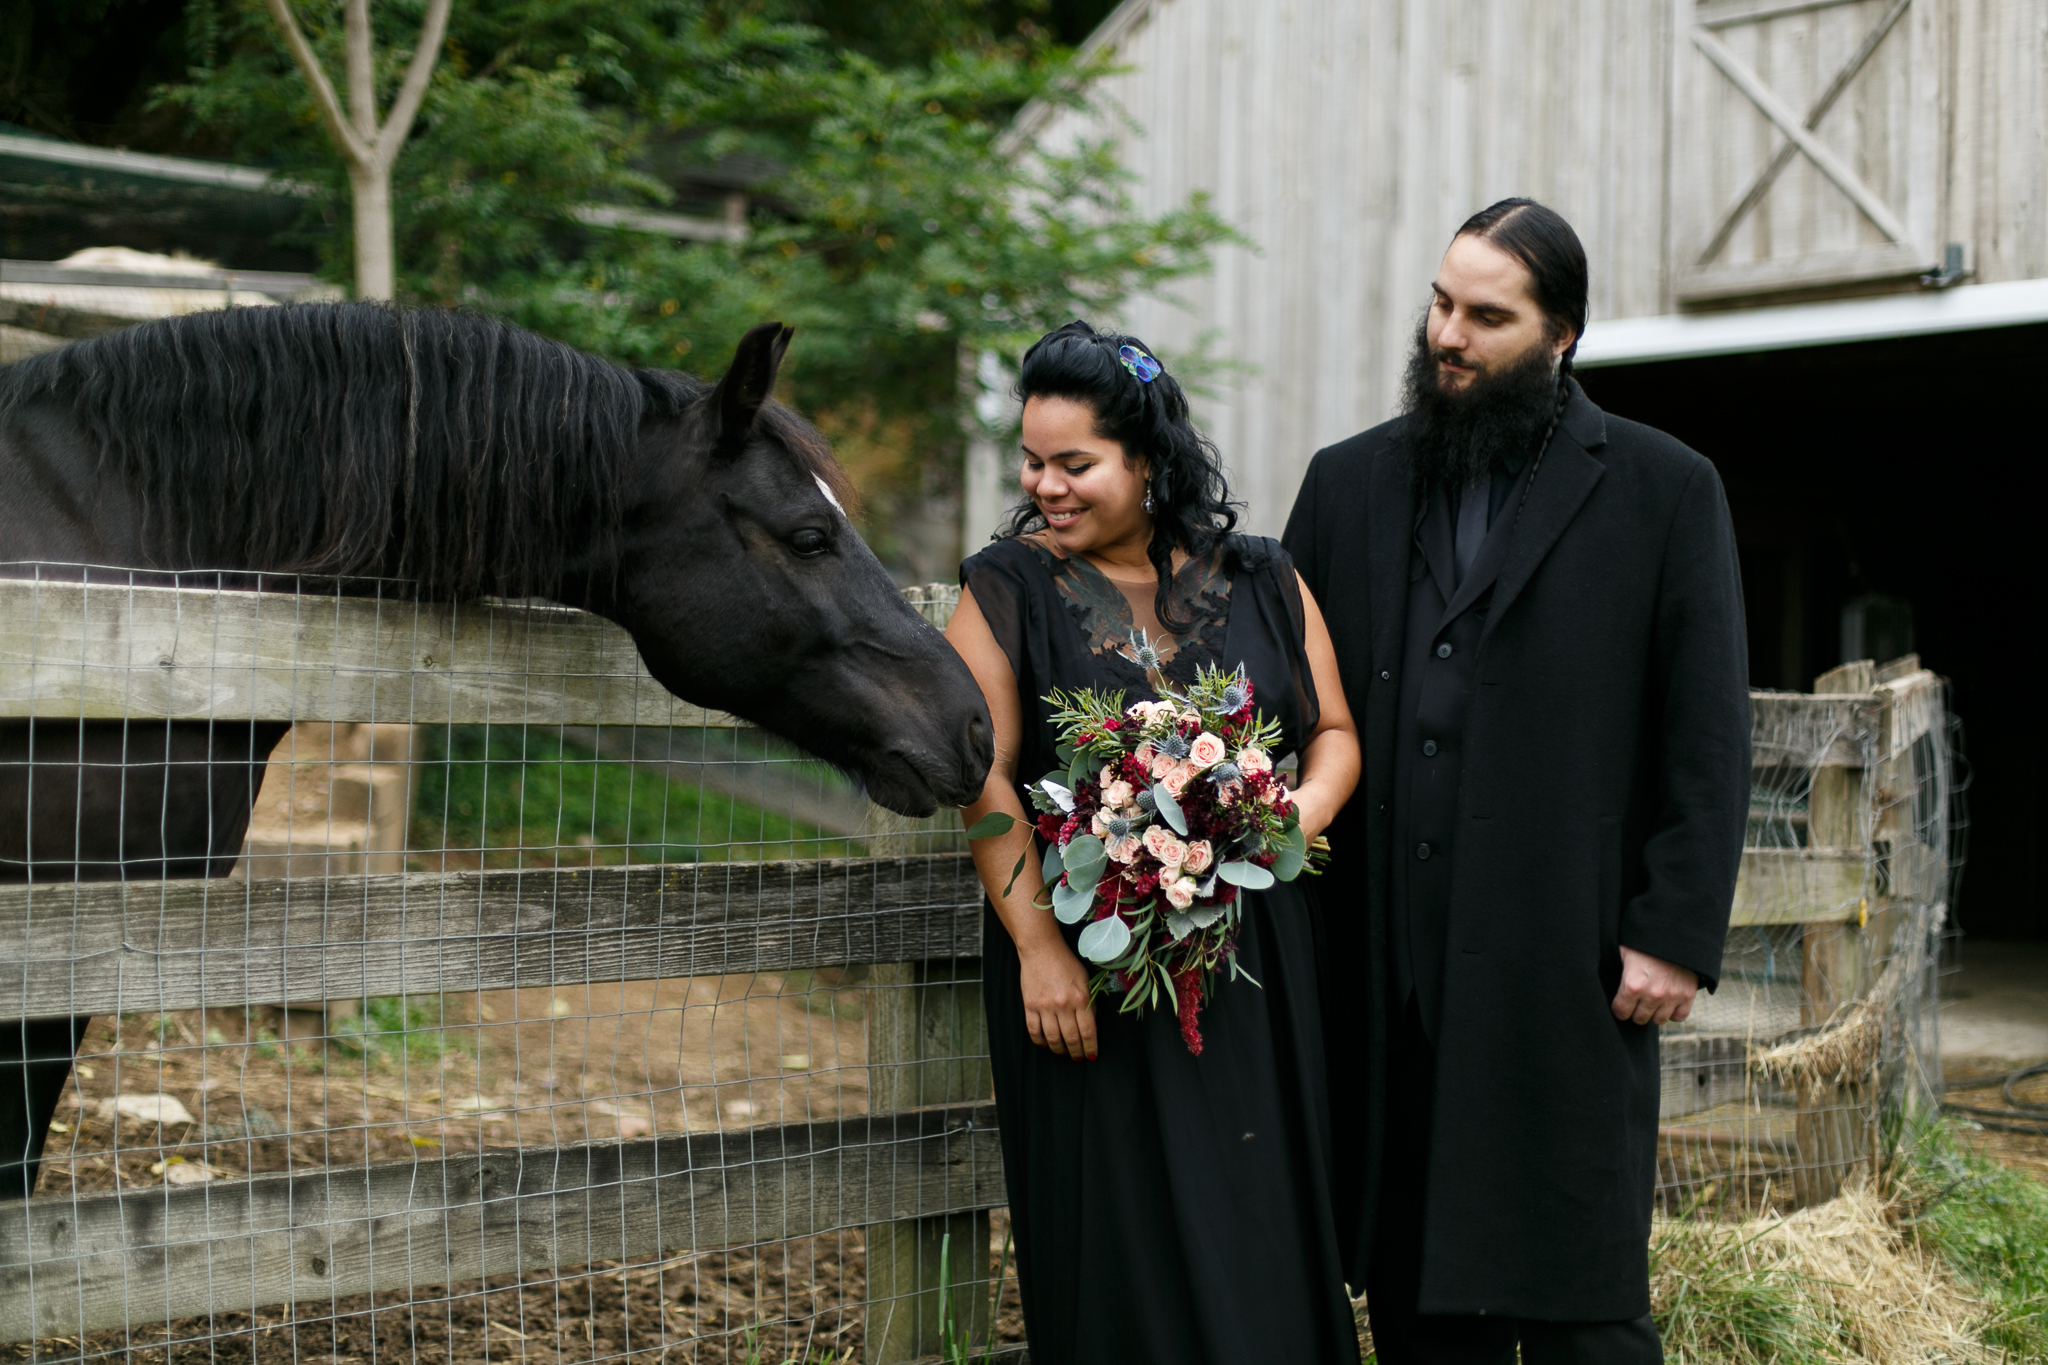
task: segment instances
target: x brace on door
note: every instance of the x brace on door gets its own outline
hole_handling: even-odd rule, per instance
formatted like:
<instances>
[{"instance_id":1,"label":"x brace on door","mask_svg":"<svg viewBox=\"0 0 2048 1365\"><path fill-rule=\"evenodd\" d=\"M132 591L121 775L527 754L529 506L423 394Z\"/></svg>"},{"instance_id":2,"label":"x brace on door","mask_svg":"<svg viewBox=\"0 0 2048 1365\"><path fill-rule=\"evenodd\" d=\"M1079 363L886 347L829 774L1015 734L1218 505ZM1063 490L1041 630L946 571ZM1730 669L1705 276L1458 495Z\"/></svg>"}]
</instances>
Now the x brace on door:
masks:
<instances>
[{"instance_id":1,"label":"x brace on door","mask_svg":"<svg viewBox=\"0 0 2048 1365\"><path fill-rule=\"evenodd\" d=\"M1912 0L1894 0L1803 119L1796 118L1792 110L1705 25L1694 27L1691 41L1788 139L1725 217L1698 258L1697 265L1705 268L1725 247L1740 223L1758 204L1796 153L1802 153L1835 184L1892 243L1909 246L1907 230L1893 210L1857 176L1853 169L1815 135L1816 128L1910 6ZM1751 17L1769 17L1769 9Z\"/></svg>"}]
</instances>

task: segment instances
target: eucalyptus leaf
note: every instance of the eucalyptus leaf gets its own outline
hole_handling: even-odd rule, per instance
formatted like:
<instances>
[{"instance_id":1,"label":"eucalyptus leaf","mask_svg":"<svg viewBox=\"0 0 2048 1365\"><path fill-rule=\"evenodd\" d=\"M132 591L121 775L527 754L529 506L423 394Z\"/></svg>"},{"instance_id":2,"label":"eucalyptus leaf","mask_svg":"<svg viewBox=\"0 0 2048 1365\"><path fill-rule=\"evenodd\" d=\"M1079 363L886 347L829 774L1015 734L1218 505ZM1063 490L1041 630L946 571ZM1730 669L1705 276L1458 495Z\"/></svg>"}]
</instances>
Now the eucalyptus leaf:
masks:
<instances>
[{"instance_id":1,"label":"eucalyptus leaf","mask_svg":"<svg viewBox=\"0 0 2048 1365\"><path fill-rule=\"evenodd\" d=\"M1223 880L1248 890L1264 890L1276 884L1273 873L1253 863L1242 861L1225 862L1218 870Z\"/></svg>"},{"instance_id":2,"label":"eucalyptus leaf","mask_svg":"<svg viewBox=\"0 0 2048 1365\"><path fill-rule=\"evenodd\" d=\"M1004 812L996 811L984 816L966 831L966 836L970 841L993 837L1007 833L1019 823L1016 818Z\"/></svg>"},{"instance_id":3,"label":"eucalyptus leaf","mask_svg":"<svg viewBox=\"0 0 2048 1365\"><path fill-rule=\"evenodd\" d=\"M1159 814L1176 833L1184 837L1189 833L1185 816L1178 801L1163 783L1155 783L1150 791Z\"/></svg>"},{"instance_id":4,"label":"eucalyptus leaf","mask_svg":"<svg viewBox=\"0 0 2048 1365\"><path fill-rule=\"evenodd\" d=\"M1048 845L1041 856L1042 879L1048 883L1055 881L1064 870L1060 846L1054 843Z\"/></svg>"},{"instance_id":5,"label":"eucalyptus leaf","mask_svg":"<svg viewBox=\"0 0 2048 1365\"><path fill-rule=\"evenodd\" d=\"M1019 857L1011 872L1009 880L1002 894L1006 898L1014 888L1016 882L1024 867L1029 854L1028 847Z\"/></svg>"},{"instance_id":6,"label":"eucalyptus leaf","mask_svg":"<svg viewBox=\"0 0 2048 1365\"><path fill-rule=\"evenodd\" d=\"M1132 940L1131 932L1120 916L1111 915L1095 921L1082 931L1077 944L1080 955L1099 964L1106 964L1114 961L1127 951Z\"/></svg>"},{"instance_id":7,"label":"eucalyptus leaf","mask_svg":"<svg viewBox=\"0 0 2048 1365\"><path fill-rule=\"evenodd\" d=\"M1094 903L1094 886L1076 887L1065 882L1054 887L1052 897L1052 908L1057 919L1064 924L1077 923L1087 916Z\"/></svg>"},{"instance_id":8,"label":"eucalyptus leaf","mask_svg":"<svg viewBox=\"0 0 2048 1365\"><path fill-rule=\"evenodd\" d=\"M1305 832L1297 821L1286 832L1277 843L1277 857L1270 871L1278 881L1293 881L1300 873L1305 863L1307 851L1307 841Z\"/></svg>"},{"instance_id":9,"label":"eucalyptus leaf","mask_svg":"<svg viewBox=\"0 0 2048 1365\"><path fill-rule=\"evenodd\" d=\"M1098 878L1108 859L1107 849L1099 838L1091 834L1078 834L1066 846L1062 855L1062 863L1070 878L1078 872L1088 877L1091 883Z\"/></svg>"},{"instance_id":10,"label":"eucalyptus leaf","mask_svg":"<svg viewBox=\"0 0 2048 1365\"><path fill-rule=\"evenodd\" d=\"M1071 743L1061 742L1055 747L1055 756L1058 762L1064 766L1071 765L1075 755L1075 748Z\"/></svg>"}]
</instances>

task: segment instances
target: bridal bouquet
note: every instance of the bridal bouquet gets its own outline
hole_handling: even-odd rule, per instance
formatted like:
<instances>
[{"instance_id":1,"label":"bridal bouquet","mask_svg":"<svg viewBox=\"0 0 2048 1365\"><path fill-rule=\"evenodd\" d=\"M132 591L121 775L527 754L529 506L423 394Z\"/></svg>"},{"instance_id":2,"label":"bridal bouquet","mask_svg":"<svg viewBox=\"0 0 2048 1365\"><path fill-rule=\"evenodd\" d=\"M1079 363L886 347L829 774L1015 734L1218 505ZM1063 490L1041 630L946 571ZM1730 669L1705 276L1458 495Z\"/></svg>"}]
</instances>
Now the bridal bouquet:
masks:
<instances>
[{"instance_id":1,"label":"bridal bouquet","mask_svg":"<svg viewBox=\"0 0 2048 1365\"><path fill-rule=\"evenodd\" d=\"M1049 694L1061 735L1057 755L1065 766L1028 787L1039 835L1049 842L1042 862L1051 910L1063 924L1086 922L1077 949L1093 966L1091 997L1122 995L1125 1013L1165 1003L1176 1010L1184 1042L1194 1055L1202 1052L1198 1017L1204 993L1220 969L1252 979L1235 963L1243 890L1259 890L1296 877L1327 857L1327 843L1307 842L1283 778L1269 759L1281 726L1252 710L1253 685L1243 674L1204 669L1185 691L1174 690L1159 671L1158 658L1141 631L1132 641L1131 658L1145 666L1158 699L1124 707L1121 692L1104 696L1091 689ZM967 831L971 839L1003 834L1016 822L995 812Z\"/></svg>"}]
</instances>

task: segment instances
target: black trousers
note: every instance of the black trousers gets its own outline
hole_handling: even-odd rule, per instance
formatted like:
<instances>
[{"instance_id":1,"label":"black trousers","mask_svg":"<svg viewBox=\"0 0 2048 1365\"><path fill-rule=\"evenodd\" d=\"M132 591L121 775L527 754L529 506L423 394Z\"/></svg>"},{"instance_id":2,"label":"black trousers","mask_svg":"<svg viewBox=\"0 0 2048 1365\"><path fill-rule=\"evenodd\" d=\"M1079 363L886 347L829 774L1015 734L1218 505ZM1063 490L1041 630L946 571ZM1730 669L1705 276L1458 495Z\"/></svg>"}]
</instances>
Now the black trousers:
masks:
<instances>
[{"instance_id":1,"label":"black trousers","mask_svg":"<svg viewBox=\"0 0 2048 1365\"><path fill-rule=\"evenodd\" d=\"M1662 1365L1660 1339L1650 1317L1618 1322L1560 1322L1488 1316L1419 1314L1430 1127L1434 1104L1435 1057L1422 1027L1419 1011L1411 996L1389 1050L1386 1143L1371 1262L1366 1285L1371 1326L1379 1365L1516 1365L1518 1344L1522 1365Z\"/></svg>"},{"instance_id":2,"label":"black trousers","mask_svg":"<svg viewBox=\"0 0 2048 1365\"><path fill-rule=\"evenodd\" d=\"M46 1138L77 1050L91 1021L90 1017L0 1021L0 1200L24 1199L33 1194Z\"/></svg>"}]
</instances>

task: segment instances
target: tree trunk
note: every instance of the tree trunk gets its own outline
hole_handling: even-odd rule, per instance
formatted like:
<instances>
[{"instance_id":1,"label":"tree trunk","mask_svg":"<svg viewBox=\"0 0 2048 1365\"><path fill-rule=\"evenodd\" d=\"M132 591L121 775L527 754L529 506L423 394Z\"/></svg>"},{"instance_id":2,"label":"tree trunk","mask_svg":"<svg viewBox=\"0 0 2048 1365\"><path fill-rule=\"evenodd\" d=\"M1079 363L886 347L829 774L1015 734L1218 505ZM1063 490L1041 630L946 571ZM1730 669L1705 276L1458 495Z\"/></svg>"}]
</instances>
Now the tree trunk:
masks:
<instances>
[{"instance_id":1,"label":"tree trunk","mask_svg":"<svg viewBox=\"0 0 2048 1365\"><path fill-rule=\"evenodd\" d=\"M350 168L354 228L357 296L361 300L391 301L395 296L394 250L390 195L390 167L358 164Z\"/></svg>"}]
</instances>

